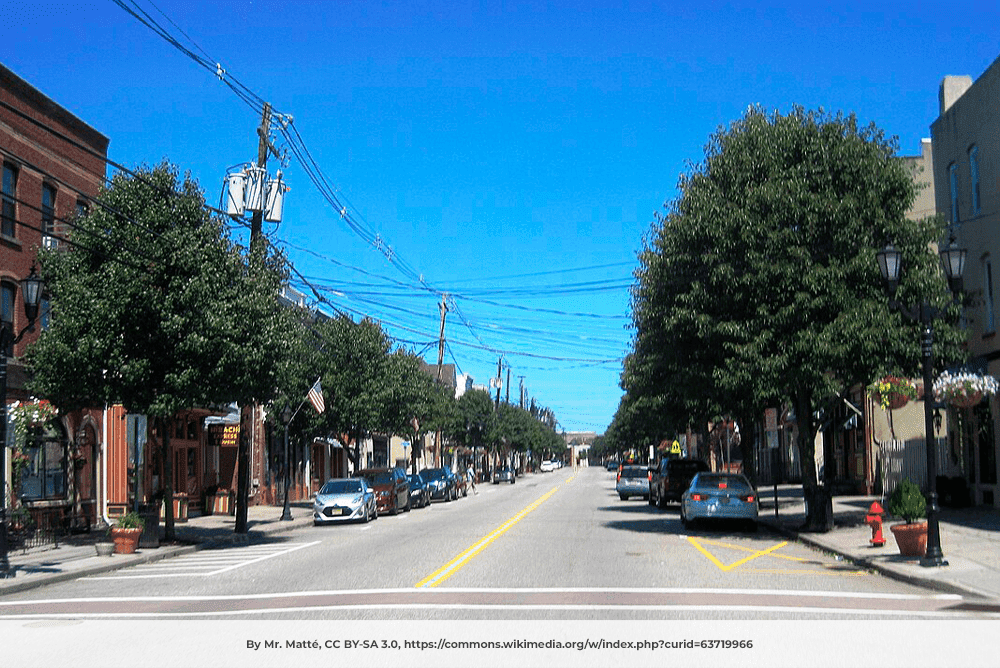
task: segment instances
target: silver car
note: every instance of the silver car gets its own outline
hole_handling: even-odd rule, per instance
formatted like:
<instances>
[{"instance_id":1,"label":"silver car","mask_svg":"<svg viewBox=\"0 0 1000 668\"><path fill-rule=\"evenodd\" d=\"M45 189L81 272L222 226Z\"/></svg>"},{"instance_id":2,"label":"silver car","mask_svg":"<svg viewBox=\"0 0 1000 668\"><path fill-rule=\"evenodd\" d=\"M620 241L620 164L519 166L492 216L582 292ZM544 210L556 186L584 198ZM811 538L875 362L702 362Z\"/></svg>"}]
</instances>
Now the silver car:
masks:
<instances>
[{"instance_id":1,"label":"silver car","mask_svg":"<svg viewBox=\"0 0 1000 668\"><path fill-rule=\"evenodd\" d=\"M749 482L743 475L726 473L711 473L703 472L695 476L686 492L682 495L680 516L684 527L690 529L695 522L703 520L734 520L744 523L751 532L757 529L759 506L758 496Z\"/></svg>"},{"instance_id":2,"label":"silver car","mask_svg":"<svg viewBox=\"0 0 1000 668\"><path fill-rule=\"evenodd\" d=\"M622 500L627 500L632 496L640 496L648 499L650 492L649 484L650 476L649 470L646 466L634 465L624 465L617 475L616 490Z\"/></svg>"},{"instance_id":3,"label":"silver car","mask_svg":"<svg viewBox=\"0 0 1000 668\"><path fill-rule=\"evenodd\" d=\"M328 480L316 495L313 508L314 525L357 520L365 523L378 517L375 493L364 478L344 478Z\"/></svg>"}]
</instances>

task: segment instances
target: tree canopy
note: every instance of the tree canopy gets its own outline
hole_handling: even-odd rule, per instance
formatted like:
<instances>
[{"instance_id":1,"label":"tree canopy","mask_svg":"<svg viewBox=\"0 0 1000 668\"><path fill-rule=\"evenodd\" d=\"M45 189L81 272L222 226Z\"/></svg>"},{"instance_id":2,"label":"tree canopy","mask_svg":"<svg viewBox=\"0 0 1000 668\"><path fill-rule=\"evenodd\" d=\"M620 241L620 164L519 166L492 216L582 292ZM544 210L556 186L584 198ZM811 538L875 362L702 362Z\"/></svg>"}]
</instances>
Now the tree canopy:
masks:
<instances>
[{"instance_id":1,"label":"tree canopy","mask_svg":"<svg viewBox=\"0 0 1000 668\"><path fill-rule=\"evenodd\" d=\"M874 125L860 128L855 116L794 109L787 115L751 107L741 119L713 134L705 149L705 159L679 178L679 195L656 220L642 251L632 300L634 344L623 368L622 385L627 394L616 418L619 431L650 431L650 420L665 430L682 430L691 419L702 423L722 412L756 417L765 407L787 401L796 404L806 487L815 488L812 412L856 383L867 383L887 371L916 372L920 342L915 328L890 308L875 261L875 253L890 240L903 249L908 268L902 299L942 301L946 292L930 246L939 240L943 230L937 219L910 220L905 215L915 196L915 184L906 166L896 155L896 144ZM954 359L959 333L942 322L938 355Z\"/></svg>"}]
</instances>

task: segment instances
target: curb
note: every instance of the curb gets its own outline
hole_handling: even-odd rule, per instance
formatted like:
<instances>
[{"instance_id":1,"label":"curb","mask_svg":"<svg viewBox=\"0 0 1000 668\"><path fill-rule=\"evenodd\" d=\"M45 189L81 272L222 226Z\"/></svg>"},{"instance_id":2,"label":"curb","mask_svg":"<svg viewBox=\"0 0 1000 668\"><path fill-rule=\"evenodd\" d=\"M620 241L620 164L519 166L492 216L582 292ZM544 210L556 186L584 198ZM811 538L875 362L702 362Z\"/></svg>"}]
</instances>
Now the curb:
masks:
<instances>
[{"instance_id":1,"label":"curb","mask_svg":"<svg viewBox=\"0 0 1000 668\"><path fill-rule=\"evenodd\" d=\"M837 555L857 566L869 570L875 571L884 576L898 581L943 593L970 596L983 599L992 599L993 597L983 591L934 578L922 577L913 574L902 572L889 566L846 552L808 534L801 533L785 527L761 520L761 524L778 533L787 537L796 539L812 547L826 551Z\"/></svg>"}]
</instances>

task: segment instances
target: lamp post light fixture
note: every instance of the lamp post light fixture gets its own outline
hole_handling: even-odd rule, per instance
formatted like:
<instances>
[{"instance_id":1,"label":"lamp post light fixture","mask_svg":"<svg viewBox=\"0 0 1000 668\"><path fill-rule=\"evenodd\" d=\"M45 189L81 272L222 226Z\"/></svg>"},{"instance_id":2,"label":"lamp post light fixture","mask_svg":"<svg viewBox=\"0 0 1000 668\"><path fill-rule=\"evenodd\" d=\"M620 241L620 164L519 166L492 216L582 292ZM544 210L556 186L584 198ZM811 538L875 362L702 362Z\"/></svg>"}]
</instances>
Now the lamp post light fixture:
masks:
<instances>
[{"instance_id":1,"label":"lamp post light fixture","mask_svg":"<svg viewBox=\"0 0 1000 668\"><path fill-rule=\"evenodd\" d=\"M284 433L284 490L283 511L279 521L291 521L293 518L290 511L289 497L290 477L289 442L289 429L290 423L294 415L290 406L286 406L282 412L282 417L285 424Z\"/></svg>"},{"instance_id":2,"label":"lamp post light fixture","mask_svg":"<svg viewBox=\"0 0 1000 668\"><path fill-rule=\"evenodd\" d=\"M16 336L11 324L0 321L0 452L5 456L0 459L0 579L13 577L9 564L8 552L6 475L7 465L6 457L7 427L8 416L7 411L7 350L17 344L27 332L33 331L38 313L43 283L33 264L29 276L20 281L24 310L28 323Z\"/></svg>"},{"instance_id":3,"label":"lamp post light fixture","mask_svg":"<svg viewBox=\"0 0 1000 668\"><path fill-rule=\"evenodd\" d=\"M949 563L944 560L940 542L938 515L940 510L936 486L937 464L934 437L935 426L933 392L933 319L939 312L924 299L917 307L909 308L895 300L895 293L899 284L902 265L902 253L890 244L876 254L879 268L888 290L890 298L890 305L912 320L920 322L922 329L921 344L922 377L924 388L924 407L926 463L928 481L927 528L927 546L925 556L921 563L925 566L945 566ZM967 250L955 247L953 237L947 246L938 252L954 299L958 300L963 290L963 276Z\"/></svg>"}]
</instances>

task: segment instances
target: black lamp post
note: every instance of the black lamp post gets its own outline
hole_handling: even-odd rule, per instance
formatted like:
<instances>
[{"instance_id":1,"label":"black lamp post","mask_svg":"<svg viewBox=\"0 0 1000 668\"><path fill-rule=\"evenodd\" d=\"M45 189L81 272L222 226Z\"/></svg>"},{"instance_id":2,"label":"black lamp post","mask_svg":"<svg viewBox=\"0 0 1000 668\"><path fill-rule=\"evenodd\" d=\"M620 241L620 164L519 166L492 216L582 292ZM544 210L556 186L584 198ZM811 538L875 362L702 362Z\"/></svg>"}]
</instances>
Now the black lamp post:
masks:
<instances>
[{"instance_id":1,"label":"black lamp post","mask_svg":"<svg viewBox=\"0 0 1000 668\"><path fill-rule=\"evenodd\" d=\"M4 322L0 321L0 450L5 456L0 459L0 578L12 577L8 556L7 511L6 494L7 483L6 476L7 464L6 460L7 422L7 349L19 342L28 331L33 331L38 312L43 283L42 279L38 276L34 264L28 277L20 281L25 314L28 321L27 326L15 335L14 330Z\"/></svg>"},{"instance_id":2,"label":"black lamp post","mask_svg":"<svg viewBox=\"0 0 1000 668\"><path fill-rule=\"evenodd\" d=\"M283 511L279 521L291 521L293 518L290 511L289 498L290 476L289 443L289 427L293 414L290 406L286 406L282 413L282 417L285 424L284 435L284 494Z\"/></svg>"},{"instance_id":3,"label":"black lamp post","mask_svg":"<svg viewBox=\"0 0 1000 668\"><path fill-rule=\"evenodd\" d=\"M890 244L876 254L880 271L887 284L890 297L890 304L912 320L919 321L922 327L921 344L921 354L924 391L924 401L926 464L928 480L927 535L927 547L925 556L921 563L925 566L947 566L941 549L938 519L939 507L936 487L937 467L934 439L933 370L932 350L933 346L933 319L939 312L924 299L916 308L908 308L895 300L895 293L899 283L902 260L902 253ZM963 290L962 281L967 250L955 247L953 238L947 247L939 252L943 268L953 295L957 299Z\"/></svg>"}]
</instances>

